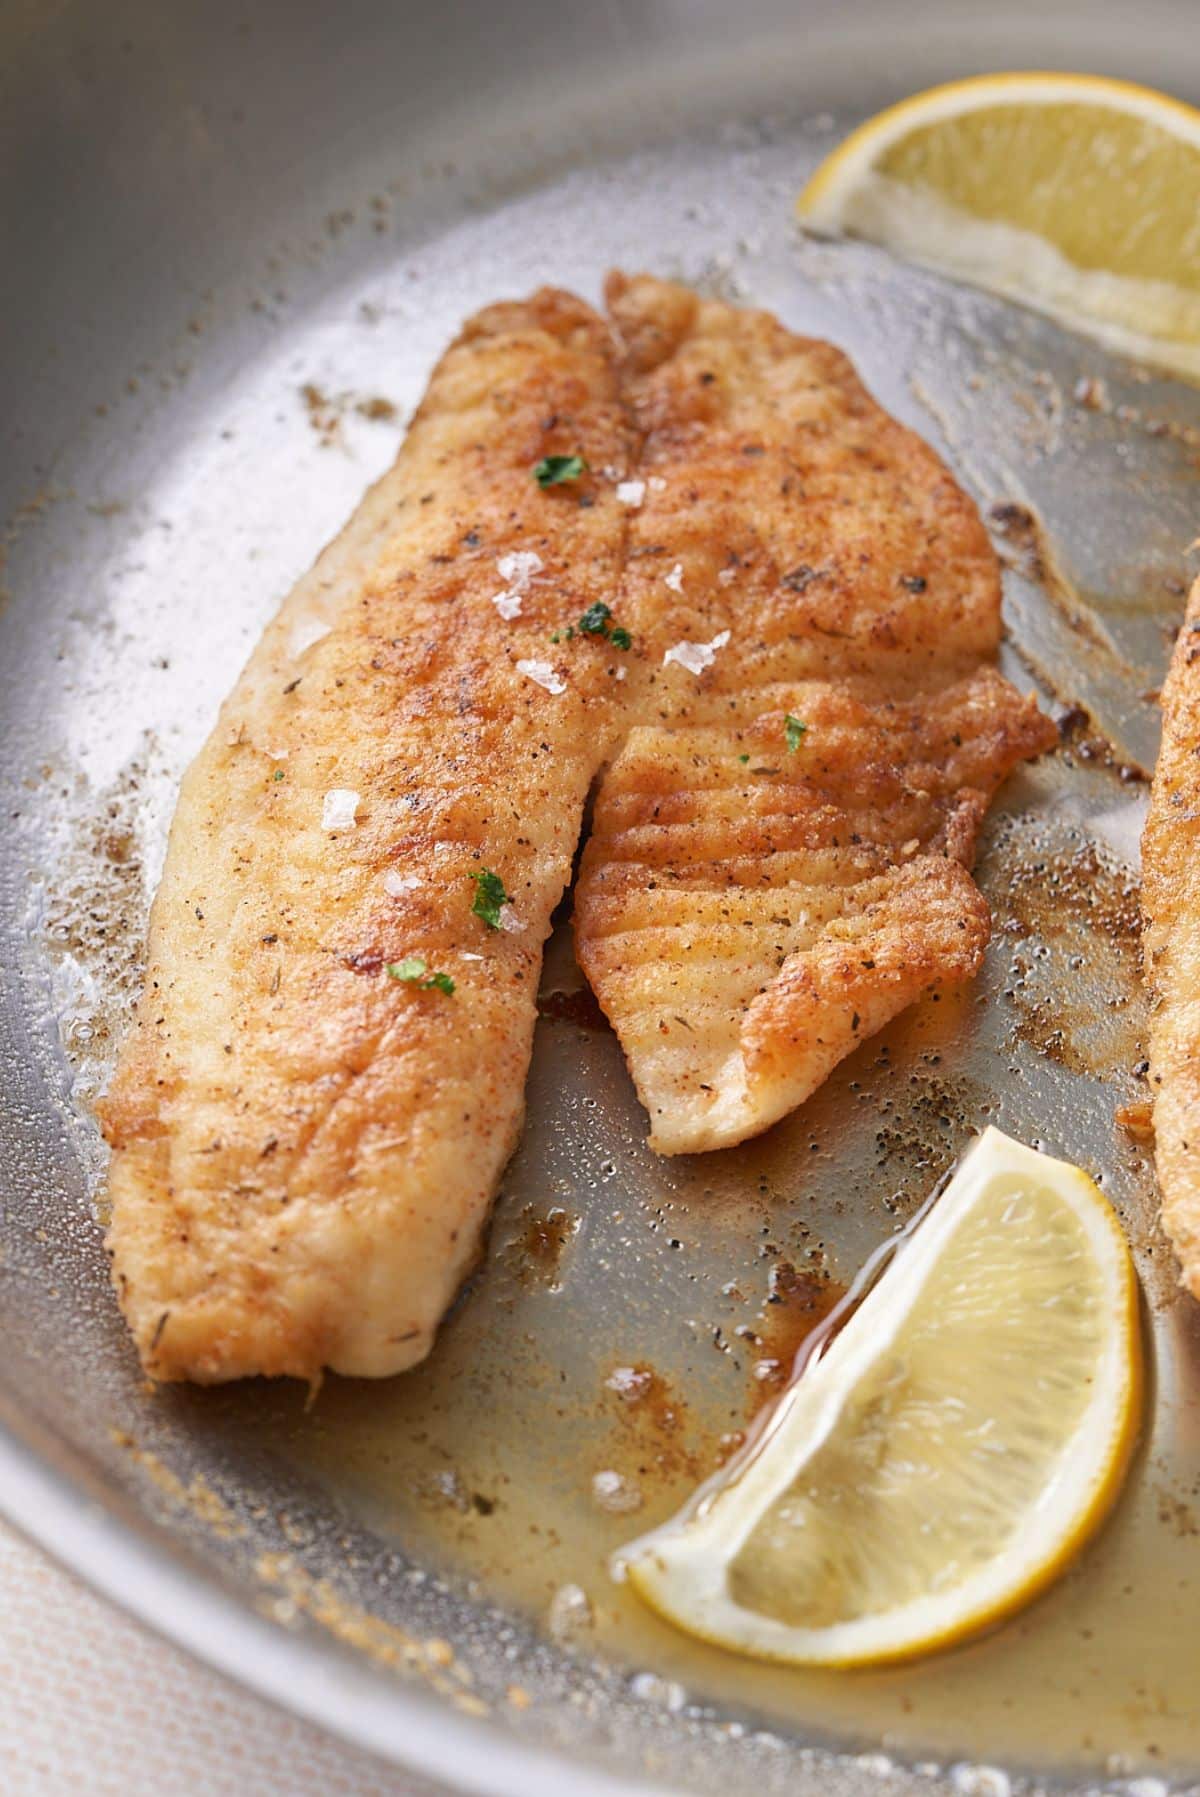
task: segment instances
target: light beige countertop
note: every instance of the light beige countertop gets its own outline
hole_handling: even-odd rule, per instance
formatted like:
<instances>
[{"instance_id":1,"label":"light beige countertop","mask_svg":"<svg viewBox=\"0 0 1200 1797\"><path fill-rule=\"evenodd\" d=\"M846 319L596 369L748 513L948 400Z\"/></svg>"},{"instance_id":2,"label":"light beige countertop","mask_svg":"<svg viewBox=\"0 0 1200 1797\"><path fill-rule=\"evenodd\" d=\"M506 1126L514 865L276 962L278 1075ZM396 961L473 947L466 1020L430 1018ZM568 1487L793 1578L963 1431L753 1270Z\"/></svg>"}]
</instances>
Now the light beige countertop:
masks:
<instances>
[{"instance_id":1,"label":"light beige countertop","mask_svg":"<svg viewBox=\"0 0 1200 1797\"><path fill-rule=\"evenodd\" d=\"M452 1797L447 1790L381 1764L260 1701L198 1665L96 1596L23 1540L0 1524L0 1789L6 1797Z\"/></svg>"}]
</instances>

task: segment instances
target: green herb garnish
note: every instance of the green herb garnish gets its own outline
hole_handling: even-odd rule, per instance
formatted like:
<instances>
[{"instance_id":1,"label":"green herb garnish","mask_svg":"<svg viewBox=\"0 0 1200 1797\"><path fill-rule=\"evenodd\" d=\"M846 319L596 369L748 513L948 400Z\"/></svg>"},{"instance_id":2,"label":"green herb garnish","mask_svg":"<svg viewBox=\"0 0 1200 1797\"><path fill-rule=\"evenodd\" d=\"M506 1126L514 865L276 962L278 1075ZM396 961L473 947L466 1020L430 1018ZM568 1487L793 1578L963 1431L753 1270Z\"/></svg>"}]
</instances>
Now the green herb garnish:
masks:
<instances>
[{"instance_id":1,"label":"green herb garnish","mask_svg":"<svg viewBox=\"0 0 1200 1797\"><path fill-rule=\"evenodd\" d=\"M786 714L784 722L786 742L789 752L796 752L800 747L802 739L807 731L808 725L791 714Z\"/></svg>"},{"instance_id":2,"label":"green herb garnish","mask_svg":"<svg viewBox=\"0 0 1200 1797\"><path fill-rule=\"evenodd\" d=\"M437 989L449 997L455 991L455 982L449 974L443 971L436 971L427 977L427 962L422 955L412 955L397 963L387 965L386 972L391 979L415 985L420 990Z\"/></svg>"},{"instance_id":3,"label":"green herb garnish","mask_svg":"<svg viewBox=\"0 0 1200 1797\"><path fill-rule=\"evenodd\" d=\"M574 636L576 627L581 634L601 637L611 642L612 646L620 650L628 650L632 645L632 636L625 627L611 625L612 613L610 608L604 601L594 601L579 618L577 626L568 627L566 634L569 639Z\"/></svg>"},{"instance_id":4,"label":"green herb garnish","mask_svg":"<svg viewBox=\"0 0 1200 1797\"><path fill-rule=\"evenodd\" d=\"M284 780L284 770L280 768L276 768L273 773L273 780L277 782Z\"/></svg>"},{"instance_id":5,"label":"green herb garnish","mask_svg":"<svg viewBox=\"0 0 1200 1797\"><path fill-rule=\"evenodd\" d=\"M609 622L612 614L607 604L601 601L596 601L588 607L579 620L578 628L582 633L606 636L609 634Z\"/></svg>"},{"instance_id":6,"label":"green herb garnish","mask_svg":"<svg viewBox=\"0 0 1200 1797\"><path fill-rule=\"evenodd\" d=\"M487 927L494 930L501 927L500 914L502 907L511 901L500 876L488 869L470 873L470 878L476 883L477 889L472 906L472 912L483 920Z\"/></svg>"},{"instance_id":7,"label":"green herb garnish","mask_svg":"<svg viewBox=\"0 0 1200 1797\"><path fill-rule=\"evenodd\" d=\"M745 764L749 762L751 756L747 753L743 753L738 756L739 762Z\"/></svg>"},{"instance_id":8,"label":"green herb garnish","mask_svg":"<svg viewBox=\"0 0 1200 1797\"><path fill-rule=\"evenodd\" d=\"M569 455L551 455L544 457L533 466L532 474L540 488L545 489L553 485L574 482L587 470L587 462L578 453Z\"/></svg>"}]
</instances>

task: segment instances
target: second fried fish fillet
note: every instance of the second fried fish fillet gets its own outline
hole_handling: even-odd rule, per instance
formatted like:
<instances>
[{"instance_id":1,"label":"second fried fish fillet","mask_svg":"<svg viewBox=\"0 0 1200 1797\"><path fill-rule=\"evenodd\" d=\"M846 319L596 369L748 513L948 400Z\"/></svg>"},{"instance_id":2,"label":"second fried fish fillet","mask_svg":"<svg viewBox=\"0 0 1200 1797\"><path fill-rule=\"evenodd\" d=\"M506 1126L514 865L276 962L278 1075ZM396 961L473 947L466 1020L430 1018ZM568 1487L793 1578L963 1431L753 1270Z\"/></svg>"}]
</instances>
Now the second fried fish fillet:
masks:
<instances>
[{"instance_id":1,"label":"second fried fish fillet","mask_svg":"<svg viewBox=\"0 0 1200 1797\"><path fill-rule=\"evenodd\" d=\"M978 825L995 788L1016 763L1054 741L1053 726L988 665L999 643L1000 589L997 562L975 509L931 450L872 402L843 355L829 345L795 337L767 315L706 301L670 283L613 277L608 298L625 350L621 388L642 434L643 501L632 522L619 610L650 619L636 702L637 724L603 781L577 887L575 928L580 961L625 1050L659 1153L690 1152L734 1143L763 1129L808 1096L846 1053L924 992L975 973L991 930L987 908L969 873Z\"/></svg>"},{"instance_id":2,"label":"second fried fish fillet","mask_svg":"<svg viewBox=\"0 0 1200 1797\"><path fill-rule=\"evenodd\" d=\"M1200 579L1193 586L1162 697L1162 743L1154 777L1150 810L1142 842L1145 977L1152 997L1149 1049L1156 1160L1164 1226L1179 1260L1184 1285L1200 1299Z\"/></svg>"}]
</instances>

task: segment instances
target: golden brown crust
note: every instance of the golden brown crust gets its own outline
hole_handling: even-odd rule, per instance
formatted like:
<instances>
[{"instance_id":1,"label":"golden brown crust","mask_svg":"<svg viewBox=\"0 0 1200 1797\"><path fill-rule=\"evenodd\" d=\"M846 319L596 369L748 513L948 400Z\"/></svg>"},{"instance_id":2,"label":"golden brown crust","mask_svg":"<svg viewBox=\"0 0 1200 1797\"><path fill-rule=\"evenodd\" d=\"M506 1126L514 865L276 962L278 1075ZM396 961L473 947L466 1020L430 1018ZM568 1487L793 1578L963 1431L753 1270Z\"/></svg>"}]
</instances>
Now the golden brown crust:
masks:
<instances>
[{"instance_id":1,"label":"golden brown crust","mask_svg":"<svg viewBox=\"0 0 1200 1797\"><path fill-rule=\"evenodd\" d=\"M984 899L961 864L936 856L923 856L856 890L853 907L829 923L808 952L790 955L777 976L750 1004L741 1030L741 1046L748 1092L772 1092L771 1108L780 1116L809 1094L845 1055L924 993L943 985L959 983L976 974L990 935L990 916Z\"/></svg>"},{"instance_id":2,"label":"golden brown crust","mask_svg":"<svg viewBox=\"0 0 1200 1797\"><path fill-rule=\"evenodd\" d=\"M248 1374L389 1373L419 1360L476 1251L487 1207L519 1128L542 942L571 866L588 784L616 729L612 655L589 641L555 649L549 635L614 590L625 520L609 477L539 491L530 469L544 453L582 451L592 468L624 472L631 452L605 324L571 295L546 292L476 317L440 363L397 463L290 597L262 640L184 781L151 924L147 989L103 1113L113 1151L111 1246L119 1295L148 1372L160 1379L222 1380ZM474 871L493 868L513 896L518 932L492 931L472 911ZM496 562L516 550L542 558L517 618L505 622L491 600L509 585ZM390 978L386 968L415 953L456 981L453 997ZM323 796L333 788L359 793L357 820L346 829L322 829ZM566 689L555 696L516 669L519 658L551 661Z\"/></svg>"},{"instance_id":3,"label":"golden brown crust","mask_svg":"<svg viewBox=\"0 0 1200 1797\"><path fill-rule=\"evenodd\" d=\"M1200 583L1193 586L1162 696L1162 743L1154 778L1149 815L1142 842L1145 975L1152 999L1149 1051L1156 1161L1161 1193L1163 1222L1179 1259L1183 1283L1200 1298Z\"/></svg>"},{"instance_id":4,"label":"golden brown crust","mask_svg":"<svg viewBox=\"0 0 1200 1797\"><path fill-rule=\"evenodd\" d=\"M633 731L604 780L577 888L576 935L580 961L624 1045L660 1153L690 1152L735 1142L764 1128L809 1095L844 1054L928 988L973 974L988 938L987 908L968 875L978 823L997 784L1019 760L1050 745L1053 728L995 672L982 666L1000 641L998 564L976 511L931 450L876 406L839 350L791 334L767 314L733 309L648 277L612 276L606 293L624 349L622 390L644 437L639 471L648 488L633 523L617 611L646 620ZM711 665L695 671L663 657L679 642L709 646ZM796 748L787 742L788 715L808 726Z\"/></svg>"},{"instance_id":5,"label":"golden brown crust","mask_svg":"<svg viewBox=\"0 0 1200 1797\"><path fill-rule=\"evenodd\" d=\"M898 702L850 683L808 682L791 687L789 710L808 724L796 750L788 749L784 711L763 711L747 723L633 730L602 784L576 890L576 937L581 963L622 1039L659 1153L691 1152L730 1144L762 1129L809 1096L844 1055L924 992L975 973L991 930L985 904L969 875L978 827L995 786L1020 759L1047 746L1053 729L990 668L939 692Z\"/></svg>"},{"instance_id":6,"label":"golden brown crust","mask_svg":"<svg viewBox=\"0 0 1200 1797\"><path fill-rule=\"evenodd\" d=\"M945 681L995 655L1000 639L999 567L977 510L930 447L876 405L843 353L827 343L795 336L767 313L723 305L648 276L612 275L605 291L625 351L621 389L643 441L639 476L667 483L650 489L634 518L622 596L630 604L649 586L657 594L651 661L658 668L663 650L681 639L708 640L723 627L731 629L730 651L697 690L675 668L655 689L695 721L717 683L724 692L822 675L863 673L893 691ZM665 587L662 578L679 564L681 593Z\"/></svg>"}]
</instances>

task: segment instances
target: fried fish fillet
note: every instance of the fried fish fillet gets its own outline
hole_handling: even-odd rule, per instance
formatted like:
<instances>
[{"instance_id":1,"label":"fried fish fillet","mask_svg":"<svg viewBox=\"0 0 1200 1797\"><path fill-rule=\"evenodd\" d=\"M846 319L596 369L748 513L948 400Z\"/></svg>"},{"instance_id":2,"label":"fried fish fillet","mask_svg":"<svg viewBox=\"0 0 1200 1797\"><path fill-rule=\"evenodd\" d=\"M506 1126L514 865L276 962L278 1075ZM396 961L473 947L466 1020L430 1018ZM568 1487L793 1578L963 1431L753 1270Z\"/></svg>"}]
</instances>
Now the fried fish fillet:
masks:
<instances>
[{"instance_id":1,"label":"fried fish fillet","mask_svg":"<svg viewBox=\"0 0 1200 1797\"><path fill-rule=\"evenodd\" d=\"M1200 1298L1200 579L1193 586L1162 697L1162 742L1154 777L1149 814L1142 842L1145 977L1152 997L1149 1049L1156 1160L1165 1229L1175 1248L1186 1288Z\"/></svg>"},{"instance_id":2,"label":"fried fish fillet","mask_svg":"<svg viewBox=\"0 0 1200 1797\"><path fill-rule=\"evenodd\" d=\"M657 280L616 276L609 282L608 301L625 348L621 387L640 432L644 502L634 517L617 611L648 619L633 730L602 784L577 886L575 924L579 960L623 1044L659 1153L690 1152L734 1143L761 1130L806 1098L846 1053L927 990L974 974L991 931L987 907L969 875L978 824L995 788L1016 763L1054 740L1051 724L988 666L1001 634L998 564L975 509L931 450L873 403L844 356L830 345L795 337L766 314L734 309Z\"/></svg>"},{"instance_id":3,"label":"fried fish fillet","mask_svg":"<svg viewBox=\"0 0 1200 1797\"><path fill-rule=\"evenodd\" d=\"M539 488L530 470L547 453L582 454L591 468L626 473L632 449L606 324L571 295L549 291L481 313L442 359L396 464L281 607L184 780L151 922L146 990L102 1114L112 1153L110 1247L119 1296L148 1373L159 1379L225 1380L248 1374L391 1374L419 1360L477 1251L488 1206L520 1126L543 938L570 871L588 787L618 728L616 653L599 636L552 647L551 632L614 594L626 519L611 478ZM483 869L497 875L510 899L495 929L473 907Z\"/></svg>"},{"instance_id":4,"label":"fried fish fillet","mask_svg":"<svg viewBox=\"0 0 1200 1797\"><path fill-rule=\"evenodd\" d=\"M932 454L873 405L838 352L663 283L614 277L608 296L623 349L583 302L553 291L481 313L441 361L398 461L270 625L183 785L151 924L146 990L102 1115L112 1147L110 1244L120 1299L149 1374L214 1382L247 1374L393 1373L420 1360L476 1252L488 1206L519 1127L542 942L569 873L589 785L614 754L580 888L580 955L623 1038L666 1149L738 1139L799 1100L853 1043L925 987L972 971L987 935L987 913L964 868L988 794L1012 762L1044 743L1045 723L984 665L999 633L997 572L976 514ZM541 489L530 470L543 456L583 456L584 476Z\"/></svg>"}]
</instances>

